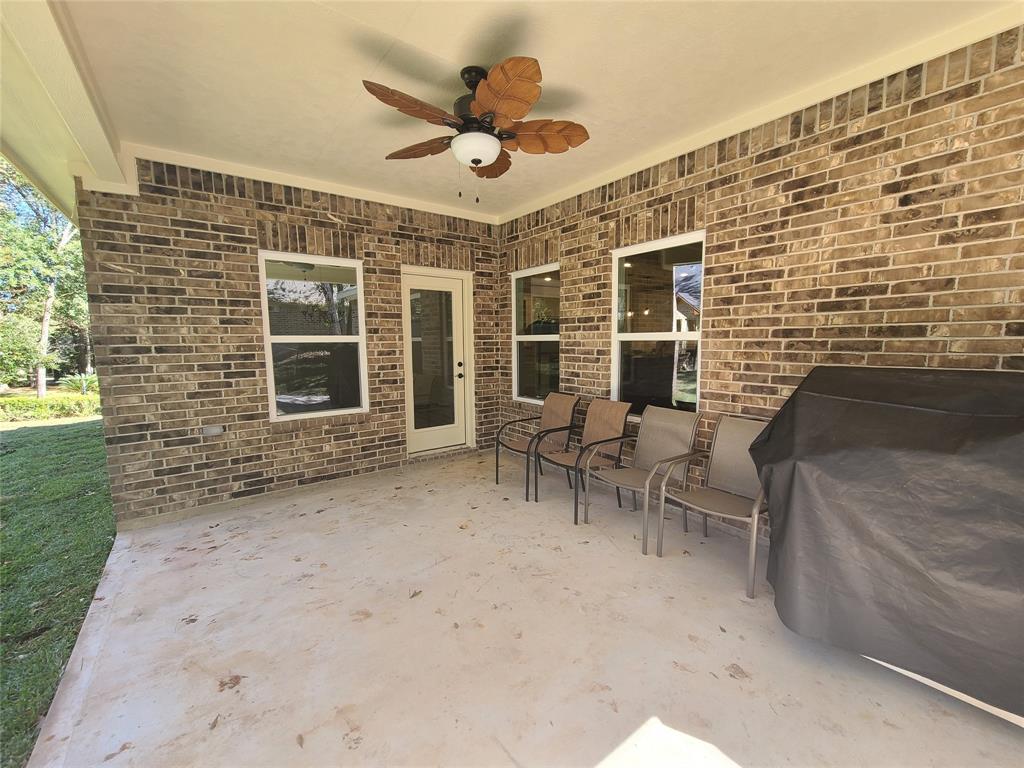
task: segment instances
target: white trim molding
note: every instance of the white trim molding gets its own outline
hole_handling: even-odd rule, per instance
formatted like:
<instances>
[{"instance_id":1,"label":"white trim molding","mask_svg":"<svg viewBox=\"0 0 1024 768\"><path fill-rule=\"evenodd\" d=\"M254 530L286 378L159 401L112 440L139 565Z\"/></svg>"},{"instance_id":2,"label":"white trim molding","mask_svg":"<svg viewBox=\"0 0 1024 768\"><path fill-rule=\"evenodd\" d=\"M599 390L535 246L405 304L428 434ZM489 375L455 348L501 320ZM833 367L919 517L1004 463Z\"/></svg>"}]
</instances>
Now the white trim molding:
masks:
<instances>
[{"instance_id":1,"label":"white trim molding","mask_svg":"<svg viewBox=\"0 0 1024 768\"><path fill-rule=\"evenodd\" d=\"M354 199L464 219L492 225L499 223L499 217L474 211L399 195L395 195L310 177L153 146L122 142L120 155L122 162L131 166L133 174L138 159L147 160L198 169L347 197ZM138 194L138 183L136 177L133 189L129 187L117 189L102 186L103 182L91 177L83 177L83 187L92 190Z\"/></svg>"},{"instance_id":2,"label":"white trim molding","mask_svg":"<svg viewBox=\"0 0 1024 768\"><path fill-rule=\"evenodd\" d=\"M365 413L369 412L369 403L365 311L365 295L362 260L282 252L260 249L258 253L258 264L265 362L268 388L269 421L286 421ZM268 261L314 264L352 268L356 271L359 335L317 335L313 336L275 335L271 334L267 290L266 263ZM286 343L347 344L358 343L360 407L321 410L280 415L277 408L272 346L273 342Z\"/></svg>"},{"instance_id":3,"label":"white trim molding","mask_svg":"<svg viewBox=\"0 0 1024 768\"><path fill-rule=\"evenodd\" d=\"M475 359L475 311L473 299L474 273L470 271L411 265L402 265L400 269L401 279L401 304L403 335L402 346L405 384L406 450L408 456L419 456L448 451L464 446L474 448L477 444ZM461 351L465 380L463 403L464 443L410 451L409 439L414 421L412 394L411 333L411 319L406 301L408 280L416 278L434 278L461 283L462 327L463 347ZM443 284L437 287L444 291Z\"/></svg>"}]
</instances>

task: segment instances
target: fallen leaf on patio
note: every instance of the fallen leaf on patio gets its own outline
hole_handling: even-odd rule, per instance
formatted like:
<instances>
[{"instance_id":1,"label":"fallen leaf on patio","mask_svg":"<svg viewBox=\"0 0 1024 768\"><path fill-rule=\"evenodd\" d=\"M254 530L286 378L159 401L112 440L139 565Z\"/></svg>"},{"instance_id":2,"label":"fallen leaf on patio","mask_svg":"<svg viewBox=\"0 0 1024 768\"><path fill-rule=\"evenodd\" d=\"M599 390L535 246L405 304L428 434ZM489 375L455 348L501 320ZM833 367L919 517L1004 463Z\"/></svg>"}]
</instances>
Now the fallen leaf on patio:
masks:
<instances>
[{"instance_id":1,"label":"fallen leaf on patio","mask_svg":"<svg viewBox=\"0 0 1024 768\"><path fill-rule=\"evenodd\" d=\"M464 530L469 527L469 523L468 521L459 524L459 529Z\"/></svg>"},{"instance_id":2,"label":"fallen leaf on patio","mask_svg":"<svg viewBox=\"0 0 1024 768\"><path fill-rule=\"evenodd\" d=\"M105 762L111 760L115 757L124 752L133 748L134 744L131 742L124 742L116 752L110 753L105 756L103 760Z\"/></svg>"},{"instance_id":3,"label":"fallen leaf on patio","mask_svg":"<svg viewBox=\"0 0 1024 768\"><path fill-rule=\"evenodd\" d=\"M188 624L192 624L198 622L198 618L195 614L187 616L181 619L181 622Z\"/></svg>"},{"instance_id":4,"label":"fallen leaf on patio","mask_svg":"<svg viewBox=\"0 0 1024 768\"><path fill-rule=\"evenodd\" d=\"M727 631L723 626L719 625L719 628L722 633L726 633Z\"/></svg>"},{"instance_id":5,"label":"fallen leaf on patio","mask_svg":"<svg viewBox=\"0 0 1024 768\"><path fill-rule=\"evenodd\" d=\"M410 599L417 597L422 594L422 590L415 590L410 593L409 598Z\"/></svg>"},{"instance_id":6,"label":"fallen leaf on patio","mask_svg":"<svg viewBox=\"0 0 1024 768\"><path fill-rule=\"evenodd\" d=\"M222 691L236 688L246 676L243 676L235 674L228 677L219 679L219 692L224 692Z\"/></svg>"},{"instance_id":7,"label":"fallen leaf on patio","mask_svg":"<svg viewBox=\"0 0 1024 768\"><path fill-rule=\"evenodd\" d=\"M739 664L734 663L724 667L724 668L733 679L749 679L752 677Z\"/></svg>"},{"instance_id":8,"label":"fallen leaf on patio","mask_svg":"<svg viewBox=\"0 0 1024 768\"><path fill-rule=\"evenodd\" d=\"M304 737L301 733L296 736L296 742L300 748L304 748Z\"/></svg>"},{"instance_id":9,"label":"fallen leaf on patio","mask_svg":"<svg viewBox=\"0 0 1024 768\"><path fill-rule=\"evenodd\" d=\"M677 661L673 661L673 665L676 669L690 673L694 673L696 671L688 665L681 663Z\"/></svg>"},{"instance_id":10,"label":"fallen leaf on patio","mask_svg":"<svg viewBox=\"0 0 1024 768\"><path fill-rule=\"evenodd\" d=\"M691 553L687 550L683 549L685 550L682 550L682 556L691 556Z\"/></svg>"},{"instance_id":11,"label":"fallen leaf on patio","mask_svg":"<svg viewBox=\"0 0 1024 768\"><path fill-rule=\"evenodd\" d=\"M220 716L218 713L213 720L209 724L208 728L212 731L217 727L219 720Z\"/></svg>"}]
</instances>

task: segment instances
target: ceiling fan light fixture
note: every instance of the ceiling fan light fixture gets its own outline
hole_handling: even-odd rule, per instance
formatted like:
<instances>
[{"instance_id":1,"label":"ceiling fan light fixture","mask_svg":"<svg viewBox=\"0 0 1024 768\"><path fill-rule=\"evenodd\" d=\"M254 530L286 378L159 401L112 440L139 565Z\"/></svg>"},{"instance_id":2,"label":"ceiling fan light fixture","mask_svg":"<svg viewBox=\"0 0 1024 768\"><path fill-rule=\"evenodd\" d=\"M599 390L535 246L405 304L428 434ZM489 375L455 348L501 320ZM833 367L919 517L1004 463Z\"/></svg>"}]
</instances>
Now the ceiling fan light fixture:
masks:
<instances>
[{"instance_id":1,"label":"ceiling fan light fixture","mask_svg":"<svg viewBox=\"0 0 1024 768\"><path fill-rule=\"evenodd\" d=\"M501 143L498 138L493 135L477 131L472 131L458 134L451 140L450 148L457 160L462 164L473 167L484 167L492 164L497 158L501 150Z\"/></svg>"}]
</instances>

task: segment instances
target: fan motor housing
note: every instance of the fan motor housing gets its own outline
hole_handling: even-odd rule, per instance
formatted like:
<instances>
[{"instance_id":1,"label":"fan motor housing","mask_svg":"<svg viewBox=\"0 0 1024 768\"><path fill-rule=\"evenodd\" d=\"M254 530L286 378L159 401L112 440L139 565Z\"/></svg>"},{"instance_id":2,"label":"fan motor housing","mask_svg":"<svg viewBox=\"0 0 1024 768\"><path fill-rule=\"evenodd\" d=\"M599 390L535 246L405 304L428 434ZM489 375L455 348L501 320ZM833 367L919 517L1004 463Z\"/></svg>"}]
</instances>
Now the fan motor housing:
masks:
<instances>
[{"instance_id":1,"label":"fan motor housing","mask_svg":"<svg viewBox=\"0 0 1024 768\"><path fill-rule=\"evenodd\" d=\"M470 105L474 98L474 94L470 93L460 97L454 102L453 113L463 121L476 119L470 108Z\"/></svg>"}]
</instances>

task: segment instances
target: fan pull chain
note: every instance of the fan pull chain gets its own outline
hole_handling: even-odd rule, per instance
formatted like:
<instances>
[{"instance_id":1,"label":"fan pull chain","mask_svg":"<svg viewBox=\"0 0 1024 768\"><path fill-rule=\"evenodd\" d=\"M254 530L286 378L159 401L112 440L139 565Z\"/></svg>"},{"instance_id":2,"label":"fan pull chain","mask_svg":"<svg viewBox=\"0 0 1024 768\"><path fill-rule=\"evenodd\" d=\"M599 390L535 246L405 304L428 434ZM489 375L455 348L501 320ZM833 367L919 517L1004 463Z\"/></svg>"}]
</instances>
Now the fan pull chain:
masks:
<instances>
[{"instance_id":1,"label":"fan pull chain","mask_svg":"<svg viewBox=\"0 0 1024 768\"><path fill-rule=\"evenodd\" d=\"M479 189L480 179L476 174L474 174L475 180L474 178L475 200L476 204L480 203Z\"/></svg>"}]
</instances>

